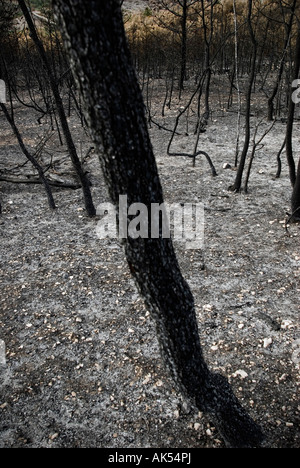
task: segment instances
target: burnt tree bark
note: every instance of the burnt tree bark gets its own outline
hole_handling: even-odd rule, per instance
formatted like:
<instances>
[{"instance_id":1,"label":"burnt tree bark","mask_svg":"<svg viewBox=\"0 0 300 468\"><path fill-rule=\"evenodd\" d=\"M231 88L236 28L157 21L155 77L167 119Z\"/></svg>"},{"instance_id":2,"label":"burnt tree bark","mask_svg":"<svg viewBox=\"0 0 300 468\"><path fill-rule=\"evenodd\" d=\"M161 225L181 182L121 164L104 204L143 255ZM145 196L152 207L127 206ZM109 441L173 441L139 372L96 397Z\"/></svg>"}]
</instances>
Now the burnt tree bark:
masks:
<instances>
[{"instance_id":1,"label":"burnt tree bark","mask_svg":"<svg viewBox=\"0 0 300 468\"><path fill-rule=\"evenodd\" d=\"M140 202L150 208L151 203L163 203L163 193L149 136L142 97L126 41L119 0L92 0L88 2L79 2L75 0L52 0L60 22L65 44L85 105L86 116L94 142L101 151L100 161L112 201L117 205L120 195L128 195L128 204ZM123 240L126 255L131 272L156 324L158 337L165 362L180 391L202 411L207 412L229 446L240 447L258 446L262 439L261 431L238 402L225 378L210 372L204 359L200 343L193 297L188 285L182 276L171 241L161 236L157 239L127 238Z\"/></svg>"}]
</instances>

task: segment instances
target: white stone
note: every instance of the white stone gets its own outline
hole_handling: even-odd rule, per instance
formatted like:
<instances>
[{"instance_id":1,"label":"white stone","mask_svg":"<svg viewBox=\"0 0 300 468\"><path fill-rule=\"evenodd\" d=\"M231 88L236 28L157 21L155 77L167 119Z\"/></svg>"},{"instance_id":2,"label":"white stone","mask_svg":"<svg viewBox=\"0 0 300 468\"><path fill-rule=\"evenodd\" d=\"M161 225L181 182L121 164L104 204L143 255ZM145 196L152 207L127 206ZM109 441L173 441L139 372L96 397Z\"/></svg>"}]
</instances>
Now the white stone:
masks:
<instances>
[{"instance_id":1,"label":"white stone","mask_svg":"<svg viewBox=\"0 0 300 468\"><path fill-rule=\"evenodd\" d=\"M272 338L264 338L263 343L263 347L266 348L272 344Z\"/></svg>"},{"instance_id":2,"label":"white stone","mask_svg":"<svg viewBox=\"0 0 300 468\"><path fill-rule=\"evenodd\" d=\"M2 340L0 340L0 365L2 366L6 366L6 351L5 342Z\"/></svg>"},{"instance_id":3,"label":"white stone","mask_svg":"<svg viewBox=\"0 0 300 468\"><path fill-rule=\"evenodd\" d=\"M237 370L234 374L231 375L234 377L240 376L243 380L244 379L249 375L243 370L239 370L241 369Z\"/></svg>"}]
</instances>

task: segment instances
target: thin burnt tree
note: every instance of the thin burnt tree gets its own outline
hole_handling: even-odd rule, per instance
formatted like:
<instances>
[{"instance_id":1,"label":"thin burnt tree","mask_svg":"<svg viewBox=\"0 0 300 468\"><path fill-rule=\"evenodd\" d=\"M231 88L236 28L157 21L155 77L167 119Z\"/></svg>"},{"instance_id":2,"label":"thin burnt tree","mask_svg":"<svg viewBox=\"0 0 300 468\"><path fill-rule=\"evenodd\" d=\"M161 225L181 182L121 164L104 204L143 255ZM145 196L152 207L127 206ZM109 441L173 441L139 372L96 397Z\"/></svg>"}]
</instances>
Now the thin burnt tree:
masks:
<instances>
[{"instance_id":1,"label":"thin burnt tree","mask_svg":"<svg viewBox=\"0 0 300 468\"><path fill-rule=\"evenodd\" d=\"M253 86L255 78L255 74L257 53L257 49L258 45L255 36L252 24L252 0L248 0L248 6L247 23L250 39L252 46L251 62L249 78L246 94L245 125L245 136L243 148L241 155L236 177L235 181L233 185L228 188L234 192L238 192L241 190L242 182L243 175L250 143L251 131L250 121L251 103L251 98Z\"/></svg>"},{"instance_id":2,"label":"thin burnt tree","mask_svg":"<svg viewBox=\"0 0 300 468\"><path fill-rule=\"evenodd\" d=\"M295 221L300 221L300 159L297 168L295 163L294 154L292 140L293 134L294 118L295 108L294 93L292 90L290 94L286 134L286 153L288 164L289 169L290 179L293 189L292 191L291 204L292 213L291 218ZM299 75L300 71L300 24L298 21L298 27L295 54L293 77L293 82L298 80Z\"/></svg>"},{"instance_id":3,"label":"thin burnt tree","mask_svg":"<svg viewBox=\"0 0 300 468\"><path fill-rule=\"evenodd\" d=\"M293 144L292 140L293 136L294 118L295 110L295 103L293 97L293 90L290 91L289 102L286 132L286 154L289 168L290 180L293 187L296 181L296 166L293 153ZM298 24L298 29L294 60L293 81L298 79L300 70L300 24Z\"/></svg>"},{"instance_id":4,"label":"thin burnt tree","mask_svg":"<svg viewBox=\"0 0 300 468\"><path fill-rule=\"evenodd\" d=\"M4 102L0 102L0 108L4 114L4 115L12 130L19 144L20 148L25 156L31 163L35 169L38 173L39 178L45 189L47 196L50 209L55 209L56 207L51 188L49 182L46 177L43 169L34 156L30 153L25 144L21 134L15 122L14 116L13 112L9 112ZM11 110L12 108L12 102L11 104Z\"/></svg>"},{"instance_id":5,"label":"thin burnt tree","mask_svg":"<svg viewBox=\"0 0 300 468\"><path fill-rule=\"evenodd\" d=\"M159 8L167 12L174 17L174 21L164 21L162 15L158 15L158 21L160 25L176 34L180 36L180 70L179 85L180 95L184 88L184 84L187 74L187 69L188 27L189 13L191 8L198 0L156 0L155 2ZM176 19L180 25L176 27Z\"/></svg>"},{"instance_id":6,"label":"thin burnt tree","mask_svg":"<svg viewBox=\"0 0 300 468\"><path fill-rule=\"evenodd\" d=\"M87 119L95 145L102 150L100 160L111 199L116 206L119 202L119 195L127 195L129 205L142 202L151 214L151 203L163 204L163 192L149 135L144 110L144 104L126 39L119 0L92 0L88 2L79 2L75 0L53 0L56 13L59 18L66 48L84 101ZM165 362L175 382L185 396L191 400L202 411L206 412L217 427L228 445L236 447L251 447L260 445L262 437L261 430L240 405L225 377L211 373L204 359L200 343L193 296L181 273L171 239L164 238L161 231L158 238L138 238L126 237L123 241L129 268L146 303L156 323L158 337Z\"/></svg>"},{"instance_id":7,"label":"thin burnt tree","mask_svg":"<svg viewBox=\"0 0 300 468\"><path fill-rule=\"evenodd\" d=\"M205 97L205 120L208 120L210 111L209 98L210 93L211 75L211 46L213 35L213 9L215 5L216 1L210 1L208 16L206 13L208 7L204 4L204 0L201 0L201 9L200 13L202 21L205 47L205 60L204 67L206 74Z\"/></svg>"},{"instance_id":8,"label":"thin burnt tree","mask_svg":"<svg viewBox=\"0 0 300 468\"><path fill-rule=\"evenodd\" d=\"M14 115L12 100L11 90L6 68L3 64L2 58L0 61L0 75L3 94L0 95L0 109L3 113L11 129L17 140L21 150L28 161L30 161L35 170L37 171L40 183L44 186L47 195L49 207L54 210L56 207L51 188L48 180L45 175L44 170L35 157L30 152L26 146L16 123ZM9 31L13 28L13 23L16 13L16 6L10 2L1 0L0 3L0 41L1 49L5 51L7 38L10 37ZM10 109L6 106L6 95L9 95L9 101ZM1 177L2 181L6 178ZM1 203L0 205L0 214L1 212ZM6 91L6 83L8 88ZM0 59L2 54L1 52Z\"/></svg>"},{"instance_id":9,"label":"thin burnt tree","mask_svg":"<svg viewBox=\"0 0 300 468\"><path fill-rule=\"evenodd\" d=\"M74 168L82 187L86 211L89 216L93 216L97 213L93 203L89 180L81 164L72 136L68 122L62 98L60 94L58 83L53 70L49 62L44 45L39 36L28 7L24 0L18 0L19 5L25 18L27 24L30 31L31 37L36 46L48 76L50 85L56 105L62 129L65 139L70 157Z\"/></svg>"},{"instance_id":10,"label":"thin burnt tree","mask_svg":"<svg viewBox=\"0 0 300 468\"><path fill-rule=\"evenodd\" d=\"M275 83L271 94L268 99L268 121L272 121L274 117L274 101L276 96L277 96L281 81L284 70L287 52L290 44L291 37L296 8L297 0L293 0L293 2L291 6L291 10L290 15L288 22L283 18L285 29L285 36L284 47L281 58L279 63L279 67Z\"/></svg>"}]
</instances>

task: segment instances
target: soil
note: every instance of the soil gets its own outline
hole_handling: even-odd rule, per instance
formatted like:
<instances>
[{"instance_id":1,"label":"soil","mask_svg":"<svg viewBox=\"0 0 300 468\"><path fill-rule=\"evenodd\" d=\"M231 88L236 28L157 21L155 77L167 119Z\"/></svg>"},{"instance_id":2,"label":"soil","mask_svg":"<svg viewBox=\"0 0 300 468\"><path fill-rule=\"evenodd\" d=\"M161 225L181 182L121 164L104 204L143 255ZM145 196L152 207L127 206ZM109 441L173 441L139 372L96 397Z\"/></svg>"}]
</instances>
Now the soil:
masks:
<instances>
[{"instance_id":1,"label":"soil","mask_svg":"<svg viewBox=\"0 0 300 468\"><path fill-rule=\"evenodd\" d=\"M175 390L161 360L154 325L130 275L121 246L116 239L99 239L95 233L99 218L89 219L84 212L81 190L53 189L58 210L52 212L47 207L47 199L41 185L1 183L0 194L2 207L0 256L1 260L0 339L5 345L5 351L0 347L0 448L71 448L75 447L136 448L223 448L225 443L207 418L185 402ZM170 203L205 203L205 244L202 250L186 250L182 243L174 243L182 270L194 294L200 335L205 357L211 369L226 376L239 399L266 433L265 448L300 448L299 424L300 420L299 385L300 381L299 280L300 269L299 224L294 224L285 229L286 212L290 210L291 187L284 155L282 176L276 180L276 156L284 138L285 124L278 120L264 141L264 146L256 153L247 194L227 191L235 177L236 112L226 112L218 106L213 109L205 132L201 136L199 147L211 155L219 176L213 177L205 158L198 157L194 168L190 158L168 156L166 148L171 134L152 123L150 131L166 201ZM0 170L7 175L33 174L33 170L26 162L1 113ZM47 122L39 126L35 114L16 105L16 118L28 149L35 150L47 126ZM74 180L65 148L60 146L53 136L43 157L48 160L51 151L53 165L50 174L64 180ZM92 151L86 163L93 185L92 192L96 206L109 200L96 153ZM188 134L185 120L179 129L180 135L174 139L174 151L192 152L196 140L192 129L194 121L190 116ZM156 82L156 119L167 128L172 128L180 103L173 105L164 118L158 114L163 98ZM70 120L79 153L85 154L92 145L75 117ZM298 155L300 123L295 123L295 148ZM270 125L264 121L259 129L261 133Z\"/></svg>"}]
</instances>

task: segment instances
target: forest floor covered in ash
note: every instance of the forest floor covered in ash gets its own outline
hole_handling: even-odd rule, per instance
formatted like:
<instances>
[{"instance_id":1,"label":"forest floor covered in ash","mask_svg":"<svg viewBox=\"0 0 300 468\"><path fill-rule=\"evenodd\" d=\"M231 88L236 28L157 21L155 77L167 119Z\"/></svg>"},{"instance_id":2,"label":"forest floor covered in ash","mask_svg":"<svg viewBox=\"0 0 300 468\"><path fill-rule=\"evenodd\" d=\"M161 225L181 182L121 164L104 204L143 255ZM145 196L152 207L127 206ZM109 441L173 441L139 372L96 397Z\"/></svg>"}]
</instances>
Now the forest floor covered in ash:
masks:
<instances>
[{"instance_id":1,"label":"forest floor covered in ash","mask_svg":"<svg viewBox=\"0 0 300 468\"><path fill-rule=\"evenodd\" d=\"M53 189L58 208L54 213L49 210L42 186L1 182L0 253L0 337L6 348L0 357L0 447L67 448L75 447L136 448L223 448L224 442L208 418L184 402L174 388L161 360L154 324L133 282L120 244L114 239L100 240L96 234L98 219L90 219L84 214L81 190ZM214 178L205 158L198 157L194 168L190 158L167 156L167 149L170 133L152 124L150 131L166 201L170 203L205 203L205 244L202 250L186 250L183 244L175 243L179 263L194 295L201 342L206 360L211 369L226 376L241 403L261 426L266 436L265 446L272 448L300 448L300 413L299 390L300 340L299 321L300 233L298 224L290 225L287 233L285 228L286 212L290 211L291 186L284 154L281 178L276 179L276 157L284 138L285 124L278 120L264 141L264 147L256 154L249 184L249 194L235 194L227 190L235 178L234 164L237 114L214 108L205 132L201 135L199 147L210 155L218 173ZM29 165L17 167L25 161L7 124L0 113L0 169L2 174L17 176L34 173ZM38 126L35 115L17 106L16 119L28 147L33 151L44 132L43 126ZM96 153L90 153L86 166L90 174L95 205L109 201ZM53 161L52 176L72 181L72 170L65 149L50 139ZM175 137L172 147L176 152L192 152L195 143L192 114L178 129L181 135ZM163 119L159 111L161 100L157 99L154 120L171 130L179 107L175 102ZM85 155L91 144L75 119L72 124L79 152ZM295 152L299 157L300 123L295 122ZM263 121L260 133L269 125ZM224 169L226 163L232 167Z\"/></svg>"}]
</instances>

